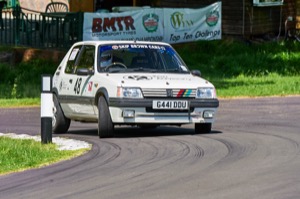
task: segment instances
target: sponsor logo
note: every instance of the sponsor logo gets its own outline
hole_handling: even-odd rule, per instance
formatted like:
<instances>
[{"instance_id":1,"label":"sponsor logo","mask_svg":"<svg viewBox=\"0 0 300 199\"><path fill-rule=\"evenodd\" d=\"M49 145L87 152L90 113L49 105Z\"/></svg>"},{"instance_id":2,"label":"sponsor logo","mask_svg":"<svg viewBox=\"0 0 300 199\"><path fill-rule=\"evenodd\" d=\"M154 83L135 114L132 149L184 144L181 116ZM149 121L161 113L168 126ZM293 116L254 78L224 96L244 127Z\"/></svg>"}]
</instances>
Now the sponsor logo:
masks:
<instances>
[{"instance_id":1,"label":"sponsor logo","mask_svg":"<svg viewBox=\"0 0 300 199\"><path fill-rule=\"evenodd\" d=\"M194 25L194 22L191 20L186 18L184 14L180 12L175 12L171 15L170 22L171 20L171 24L174 29L178 29L183 28L183 29L190 28Z\"/></svg>"},{"instance_id":2,"label":"sponsor logo","mask_svg":"<svg viewBox=\"0 0 300 199\"><path fill-rule=\"evenodd\" d=\"M156 32L158 28L159 16L153 13L149 13L151 14L144 15L142 19L143 19L143 25L147 32L152 33L152 32Z\"/></svg>"},{"instance_id":3,"label":"sponsor logo","mask_svg":"<svg viewBox=\"0 0 300 199\"><path fill-rule=\"evenodd\" d=\"M129 48L129 45L113 45L112 48L114 50L122 49L126 49Z\"/></svg>"},{"instance_id":4,"label":"sponsor logo","mask_svg":"<svg viewBox=\"0 0 300 199\"><path fill-rule=\"evenodd\" d=\"M214 26L218 23L219 17L219 12L217 11L212 11L206 14L206 22L208 25L208 26L212 27L210 26Z\"/></svg>"},{"instance_id":5,"label":"sponsor logo","mask_svg":"<svg viewBox=\"0 0 300 199\"><path fill-rule=\"evenodd\" d=\"M176 97L178 98L183 97L189 97L191 95L192 91L192 89L180 89L180 91L178 92Z\"/></svg>"},{"instance_id":6,"label":"sponsor logo","mask_svg":"<svg viewBox=\"0 0 300 199\"><path fill-rule=\"evenodd\" d=\"M93 87L93 82L89 82L88 85L88 91L91 92Z\"/></svg>"},{"instance_id":7,"label":"sponsor logo","mask_svg":"<svg viewBox=\"0 0 300 199\"><path fill-rule=\"evenodd\" d=\"M146 49L154 49L161 50L165 50L167 49L163 46L153 45L137 44L133 44L129 45L113 45L112 48L113 50L124 49L131 48Z\"/></svg>"},{"instance_id":8,"label":"sponsor logo","mask_svg":"<svg viewBox=\"0 0 300 199\"><path fill-rule=\"evenodd\" d=\"M136 29L134 25L134 19L131 17L133 16L124 16L120 17L113 17L97 18L93 18L92 27L92 32L95 33L104 32L108 32L127 31L136 30Z\"/></svg>"},{"instance_id":9,"label":"sponsor logo","mask_svg":"<svg viewBox=\"0 0 300 199\"><path fill-rule=\"evenodd\" d=\"M141 75L143 76L135 75L128 75L130 76L125 76L122 78L129 80L137 80L135 81L144 80L152 80L152 77L148 76L145 76Z\"/></svg>"}]
</instances>

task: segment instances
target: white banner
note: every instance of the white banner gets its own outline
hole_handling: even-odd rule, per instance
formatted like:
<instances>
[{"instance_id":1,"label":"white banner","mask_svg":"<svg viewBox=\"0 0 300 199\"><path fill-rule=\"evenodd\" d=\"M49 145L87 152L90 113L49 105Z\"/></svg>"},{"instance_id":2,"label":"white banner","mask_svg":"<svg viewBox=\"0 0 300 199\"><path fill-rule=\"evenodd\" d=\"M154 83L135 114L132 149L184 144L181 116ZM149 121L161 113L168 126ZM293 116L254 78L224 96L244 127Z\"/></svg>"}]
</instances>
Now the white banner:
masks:
<instances>
[{"instance_id":1,"label":"white banner","mask_svg":"<svg viewBox=\"0 0 300 199\"><path fill-rule=\"evenodd\" d=\"M221 39L221 2L218 2L204 8L198 9L183 9L153 8L117 13L84 13L83 36L83 40L128 40L151 41L163 41L169 43L176 43L189 42L199 40L212 40Z\"/></svg>"},{"instance_id":2,"label":"white banner","mask_svg":"<svg viewBox=\"0 0 300 199\"><path fill-rule=\"evenodd\" d=\"M83 40L135 40L158 41L163 41L163 28L162 24L163 14L162 9L147 9L140 11L136 11L117 13L84 13Z\"/></svg>"},{"instance_id":3,"label":"white banner","mask_svg":"<svg viewBox=\"0 0 300 199\"><path fill-rule=\"evenodd\" d=\"M164 23L165 27L164 32L164 41L168 43L177 43L194 41L199 40L212 40L221 39L221 2L218 2L204 8L198 9L164 9Z\"/></svg>"}]
</instances>

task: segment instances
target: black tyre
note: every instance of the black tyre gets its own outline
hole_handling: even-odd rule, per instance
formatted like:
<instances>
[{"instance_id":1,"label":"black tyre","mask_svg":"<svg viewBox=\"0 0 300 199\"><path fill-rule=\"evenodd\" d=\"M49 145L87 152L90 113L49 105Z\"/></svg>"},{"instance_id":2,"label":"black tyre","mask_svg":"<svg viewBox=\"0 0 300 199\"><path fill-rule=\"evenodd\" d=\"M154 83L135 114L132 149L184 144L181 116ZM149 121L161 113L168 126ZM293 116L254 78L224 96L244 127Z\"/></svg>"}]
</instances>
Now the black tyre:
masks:
<instances>
[{"instance_id":1,"label":"black tyre","mask_svg":"<svg viewBox=\"0 0 300 199\"><path fill-rule=\"evenodd\" d=\"M63 112L59 103L56 95L54 93L53 96L53 104L54 102L53 112L52 125L52 129L53 133L57 133L58 134L62 133L66 133L68 130L70 126L70 119L66 118Z\"/></svg>"},{"instance_id":2,"label":"black tyre","mask_svg":"<svg viewBox=\"0 0 300 199\"><path fill-rule=\"evenodd\" d=\"M195 123L195 133L198 134L204 134L209 133L211 132L212 124L210 123Z\"/></svg>"},{"instance_id":3,"label":"black tyre","mask_svg":"<svg viewBox=\"0 0 300 199\"><path fill-rule=\"evenodd\" d=\"M104 97L105 96L100 96L98 100L98 132L99 138L104 138L113 137L114 135L114 126L112 122L109 110L108 105Z\"/></svg>"}]
</instances>

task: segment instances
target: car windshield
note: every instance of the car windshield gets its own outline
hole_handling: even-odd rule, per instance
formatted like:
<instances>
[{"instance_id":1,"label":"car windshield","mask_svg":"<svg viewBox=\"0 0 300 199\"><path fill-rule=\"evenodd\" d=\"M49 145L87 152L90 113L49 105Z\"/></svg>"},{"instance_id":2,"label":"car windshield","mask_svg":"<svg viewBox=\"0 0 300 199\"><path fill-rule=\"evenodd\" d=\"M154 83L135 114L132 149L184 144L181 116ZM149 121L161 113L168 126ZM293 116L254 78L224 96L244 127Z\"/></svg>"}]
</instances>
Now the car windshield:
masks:
<instances>
[{"instance_id":1,"label":"car windshield","mask_svg":"<svg viewBox=\"0 0 300 199\"><path fill-rule=\"evenodd\" d=\"M178 54L169 46L160 45L152 44L121 44L117 45L116 44L112 45L99 46L99 51L97 64L98 72L146 72L183 73L187 73L189 72L187 67Z\"/></svg>"}]
</instances>

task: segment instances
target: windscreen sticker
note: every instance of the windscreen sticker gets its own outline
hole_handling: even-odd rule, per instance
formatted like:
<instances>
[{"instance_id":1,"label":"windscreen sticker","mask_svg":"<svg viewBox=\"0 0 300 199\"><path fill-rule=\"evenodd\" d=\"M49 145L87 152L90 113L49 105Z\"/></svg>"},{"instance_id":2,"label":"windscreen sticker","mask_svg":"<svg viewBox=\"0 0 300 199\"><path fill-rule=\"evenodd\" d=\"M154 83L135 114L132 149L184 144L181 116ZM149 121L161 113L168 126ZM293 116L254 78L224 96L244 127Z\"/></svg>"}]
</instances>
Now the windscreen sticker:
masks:
<instances>
[{"instance_id":1,"label":"windscreen sticker","mask_svg":"<svg viewBox=\"0 0 300 199\"><path fill-rule=\"evenodd\" d=\"M116 50L121 49L129 49L127 48L136 49L153 49L162 50L166 50L165 46L154 45L138 44L131 44L129 45L114 45L113 44L112 49Z\"/></svg>"},{"instance_id":2,"label":"windscreen sticker","mask_svg":"<svg viewBox=\"0 0 300 199\"><path fill-rule=\"evenodd\" d=\"M113 44L112 49L116 50L121 49L125 49L129 48L129 45L114 45Z\"/></svg>"},{"instance_id":3,"label":"windscreen sticker","mask_svg":"<svg viewBox=\"0 0 300 199\"><path fill-rule=\"evenodd\" d=\"M72 52L69 58L69 61L74 61L79 51L79 48L74 48L72 51Z\"/></svg>"}]
</instances>

